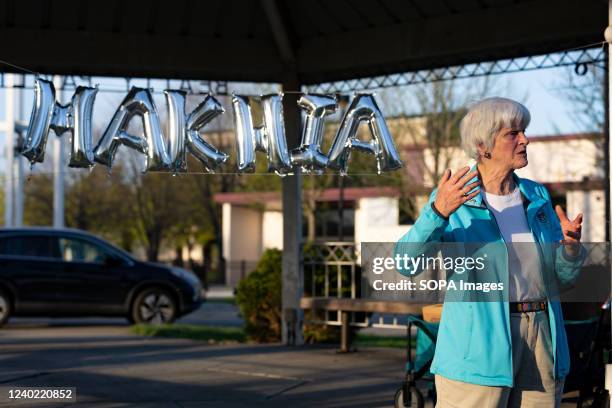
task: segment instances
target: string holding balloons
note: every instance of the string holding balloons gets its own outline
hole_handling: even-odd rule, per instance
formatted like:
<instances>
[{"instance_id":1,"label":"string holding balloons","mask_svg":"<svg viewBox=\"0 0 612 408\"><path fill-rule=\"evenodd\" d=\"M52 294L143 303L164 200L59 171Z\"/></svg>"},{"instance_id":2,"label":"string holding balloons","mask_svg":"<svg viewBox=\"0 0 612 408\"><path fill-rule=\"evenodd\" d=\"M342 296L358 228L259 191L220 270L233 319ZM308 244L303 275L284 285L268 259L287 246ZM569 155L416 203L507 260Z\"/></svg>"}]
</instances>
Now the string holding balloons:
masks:
<instances>
[{"instance_id":1,"label":"string holding balloons","mask_svg":"<svg viewBox=\"0 0 612 408\"><path fill-rule=\"evenodd\" d=\"M44 161L45 148L50 130L58 136L70 133L70 167L89 168L97 164L112 168L116 153L121 146L135 150L144 156L146 171L187 172L186 154L190 153L200 161L205 171L211 173L228 161L229 155L219 150L202 136L202 131L212 120L226 112L221 103L210 94L190 113L186 113L186 92L179 90L164 90L168 117L165 133L150 90L133 86L116 110L98 142L94 146L92 126L93 109L98 87L77 87L69 104L63 105L56 100L54 84L38 77L35 82L34 103L26 135L19 152L33 164ZM376 161L378 173L399 169L402 164L383 115L372 94L357 94L347 109L327 155L321 151L325 118L337 110L338 104L335 95L303 94L296 103L305 116L300 146L289 151L286 140L283 110L283 93L260 96L232 95L236 136L237 172L244 173L255 172L256 151L265 152L269 171L282 176L291 174L298 168L307 173L320 174L329 168L346 175L353 150L373 155ZM128 126L134 117L139 117L143 125L143 135L128 134ZM373 139L364 142L357 137L357 130L362 122L366 122ZM252 107L256 104L263 112L263 124L255 126Z\"/></svg>"}]
</instances>

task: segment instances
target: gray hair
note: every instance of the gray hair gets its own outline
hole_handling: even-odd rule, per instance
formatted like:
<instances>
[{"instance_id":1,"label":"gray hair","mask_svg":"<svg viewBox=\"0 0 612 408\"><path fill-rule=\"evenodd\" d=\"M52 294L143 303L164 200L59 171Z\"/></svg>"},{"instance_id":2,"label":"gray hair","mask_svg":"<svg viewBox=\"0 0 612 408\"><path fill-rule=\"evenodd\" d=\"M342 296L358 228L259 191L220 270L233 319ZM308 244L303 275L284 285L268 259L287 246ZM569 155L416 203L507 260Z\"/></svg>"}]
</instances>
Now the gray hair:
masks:
<instances>
[{"instance_id":1,"label":"gray hair","mask_svg":"<svg viewBox=\"0 0 612 408\"><path fill-rule=\"evenodd\" d=\"M462 147L469 157L477 160L479 156L478 146L482 144L489 150L493 148L495 136L503 127L510 128L525 129L528 125L530 121L530 114L527 108L523 105L510 99L498 97L492 97L481 100L472 105L461 121L460 126L461 143Z\"/></svg>"}]
</instances>

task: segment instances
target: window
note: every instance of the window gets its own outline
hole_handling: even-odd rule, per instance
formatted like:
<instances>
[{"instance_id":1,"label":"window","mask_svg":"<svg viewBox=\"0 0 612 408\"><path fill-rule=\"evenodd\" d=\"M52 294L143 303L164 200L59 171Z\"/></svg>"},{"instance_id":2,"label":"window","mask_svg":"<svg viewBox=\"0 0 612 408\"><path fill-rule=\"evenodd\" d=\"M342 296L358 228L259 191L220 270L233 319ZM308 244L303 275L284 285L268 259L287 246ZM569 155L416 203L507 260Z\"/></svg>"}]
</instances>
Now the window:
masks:
<instances>
[{"instance_id":1,"label":"window","mask_svg":"<svg viewBox=\"0 0 612 408\"><path fill-rule=\"evenodd\" d=\"M325 202L318 203L315 212L315 235L317 239L337 240L339 236L340 221L339 206L339 202ZM342 213L342 234L344 240L351 240L354 236L354 221L355 213L353 201L345 201Z\"/></svg>"},{"instance_id":2,"label":"window","mask_svg":"<svg viewBox=\"0 0 612 408\"><path fill-rule=\"evenodd\" d=\"M53 257L52 244L52 239L48 236L25 235L23 236L3 237L0 242L0 254L13 256L34 257L49 258Z\"/></svg>"},{"instance_id":3,"label":"window","mask_svg":"<svg viewBox=\"0 0 612 408\"><path fill-rule=\"evenodd\" d=\"M59 242L61 258L67 262L103 263L109 256L108 253L98 246L83 240L72 238L60 238Z\"/></svg>"}]
</instances>

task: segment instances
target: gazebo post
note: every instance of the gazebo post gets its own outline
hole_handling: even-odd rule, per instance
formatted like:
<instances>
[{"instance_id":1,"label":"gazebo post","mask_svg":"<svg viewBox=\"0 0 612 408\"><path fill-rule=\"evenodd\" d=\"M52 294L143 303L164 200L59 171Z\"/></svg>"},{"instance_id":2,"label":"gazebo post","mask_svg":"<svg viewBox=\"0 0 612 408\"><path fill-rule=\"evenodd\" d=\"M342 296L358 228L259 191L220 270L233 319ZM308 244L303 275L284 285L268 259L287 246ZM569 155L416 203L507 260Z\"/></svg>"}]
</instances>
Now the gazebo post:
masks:
<instances>
[{"instance_id":1,"label":"gazebo post","mask_svg":"<svg viewBox=\"0 0 612 408\"><path fill-rule=\"evenodd\" d=\"M283 236L282 275L282 343L289 345L303 345L302 327L303 313L300 307L300 302L303 292L302 234L301 181L301 175L298 168L293 175L285 176L282 181ZM283 105L287 143L290 149L300 144L300 113L296 103L298 96L294 93L287 93L283 99ZM290 91L300 90L299 81L294 77L282 82L283 90Z\"/></svg>"},{"instance_id":2,"label":"gazebo post","mask_svg":"<svg viewBox=\"0 0 612 408\"><path fill-rule=\"evenodd\" d=\"M65 216L64 169L64 139L55 134L52 140L53 144L53 228L63 228L65 225ZM56 75L53 80L57 93L57 100L63 102L63 98L64 94L63 89L63 80L61 76Z\"/></svg>"},{"instance_id":3,"label":"gazebo post","mask_svg":"<svg viewBox=\"0 0 612 408\"><path fill-rule=\"evenodd\" d=\"M6 159L4 202L4 227L14 227L14 184L14 168L15 120L15 97L16 91L14 87L15 74L8 73L6 77L5 102L5 120L3 128L6 135Z\"/></svg>"},{"instance_id":4,"label":"gazebo post","mask_svg":"<svg viewBox=\"0 0 612 408\"><path fill-rule=\"evenodd\" d=\"M282 181L283 235L282 278L282 343L289 345L299 345L303 344L302 329L303 313L300 308L300 301L303 291L302 236L301 181L300 171L296 170L294 175L285 176ZM287 144L290 149L300 145L300 113L296 103L297 99L296 91L300 91L295 46L295 34L285 12L279 8L279 4L274 0L261 0L261 4L271 28L277 51L283 66L282 90L286 92L283 99L283 106Z\"/></svg>"},{"instance_id":5,"label":"gazebo post","mask_svg":"<svg viewBox=\"0 0 612 408\"><path fill-rule=\"evenodd\" d=\"M608 208L607 214L609 218L612 214L612 165L610 161L612 158L612 144L610 138L612 134L612 110L610 105L612 100L612 23L612 0L608 0L608 26L603 34L608 44L606 71L606 86L607 90L605 103L606 121L606 127L605 131L608 150L607 154L608 156L607 164L608 192L607 202ZM612 394L612 364L606 364L605 387ZM607 221L609 242L612 242L612 222L608 217Z\"/></svg>"},{"instance_id":6,"label":"gazebo post","mask_svg":"<svg viewBox=\"0 0 612 408\"><path fill-rule=\"evenodd\" d=\"M611 51L612 45L612 0L609 0L608 15L609 24L604 33L605 40L606 40L608 44L605 78L606 95L605 96L605 127L604 132L606 139L608 149L607 154L607 166L608 174L606 175L608 179L608 195L606 204L608 205L607 212L608 218L612 213L612 200L610 196L612 195L612 166L609 161L612 160L612 144L610 138L612 134L612 110L610 105L612 100L612 73L610 72L612 69L612 55ZM612 223L610 219L607 219L607 231L608 240L612 242Z\"/></svg>"}]
</instances>

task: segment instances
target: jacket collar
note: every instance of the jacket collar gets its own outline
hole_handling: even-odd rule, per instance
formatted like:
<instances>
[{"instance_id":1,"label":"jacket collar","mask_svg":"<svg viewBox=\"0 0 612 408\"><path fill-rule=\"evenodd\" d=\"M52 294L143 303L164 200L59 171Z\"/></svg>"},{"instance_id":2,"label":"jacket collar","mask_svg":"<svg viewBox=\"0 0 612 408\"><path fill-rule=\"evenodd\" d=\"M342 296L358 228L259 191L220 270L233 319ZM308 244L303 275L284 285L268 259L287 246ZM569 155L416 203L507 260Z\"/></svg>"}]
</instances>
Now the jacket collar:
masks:
<instances>
[{"instance_id":1,"label":"jacket collar","mask_svg":"<svg viewBox=\"0 0 612 408\"><path fill-rule=\"evenodd\" d=\"M523 179L519 177L513 172L513 177L524 199L524 207L527 213L528 208L538 208L546 202L535 190L535 183L528 183ZM465 205L482 208L486 208L486 205L483 200L483 193L481 189L480 192L473 198L465 203ZM478 176L475 176L468 184L478 180ZM472 165L470 172L476 170L476 165Z\"/></svg>"}]
</instances>

